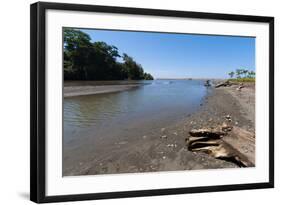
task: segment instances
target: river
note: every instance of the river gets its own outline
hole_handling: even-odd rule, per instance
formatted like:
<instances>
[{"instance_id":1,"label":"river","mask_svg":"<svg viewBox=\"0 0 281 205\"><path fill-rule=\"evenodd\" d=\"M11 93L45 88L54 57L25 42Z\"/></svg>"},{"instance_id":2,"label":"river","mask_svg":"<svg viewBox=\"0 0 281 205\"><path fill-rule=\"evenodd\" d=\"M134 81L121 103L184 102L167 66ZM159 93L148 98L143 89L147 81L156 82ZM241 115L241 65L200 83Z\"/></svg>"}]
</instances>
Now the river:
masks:
<instances>
[{"instance_id":1,"label":"river","mask_svg":"<svg viewBox=\"0 0 281 205\"><path fill-rule=\"evenodd\" d=\"M64 164L67 166L76 160L81 160L82 158L93 157L95 148L100 140L109 141L116 138L120 139L150 135L150 133L159 131L160 129L185 118L198 109L208 91L204 84L205 80L156 80L152 81L147 81L142 85L133 89L119 92L93 95L80 96L64 98L64 119L63 150ZM87 85L87 82L76 82L77 85Z\"/></svg>"}]
</instances>

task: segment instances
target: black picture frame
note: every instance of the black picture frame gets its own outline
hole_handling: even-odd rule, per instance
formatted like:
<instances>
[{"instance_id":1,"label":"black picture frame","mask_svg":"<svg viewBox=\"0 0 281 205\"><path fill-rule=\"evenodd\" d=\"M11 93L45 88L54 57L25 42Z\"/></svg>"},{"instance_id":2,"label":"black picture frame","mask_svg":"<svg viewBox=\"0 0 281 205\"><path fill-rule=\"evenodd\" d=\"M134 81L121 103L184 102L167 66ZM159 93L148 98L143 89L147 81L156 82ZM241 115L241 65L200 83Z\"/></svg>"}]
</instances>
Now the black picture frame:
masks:
<instances>
[{"instance_id":1,"label":"black picture frame","mask_svg":"<svg viewBox=\"0 0 281 205\"><path fill-rule=\"evenodd\" d=\"M90 5L75 4L55 3L39 2L31 5L30 10L30 63L31 67L30 74L30 162L30 199L35 202L40 203L85 200L91 200L115 198L148 196L192 193L205 192L211 192L252 189L269 188L274 188L274 17L257 16L209 13L151 9L118 7ZM46 196L46 182L45 178L46 174L45 166L46 160L45 148L46 142L45 135L46 131L45 122L46 111L45 106L46 102L45 91L46 87L45 80L45 38L46 32L45 28L46 22L46 10L50 9L56 10L79 11L130 14L145 15L188 18L225 20L234 21L261 22L269 24L269 117L269 181L261 183L237 184L214 186L163 189L153 190L146 190L100 193L81 194L52 196Z\"/></svg>"}]
</instances>

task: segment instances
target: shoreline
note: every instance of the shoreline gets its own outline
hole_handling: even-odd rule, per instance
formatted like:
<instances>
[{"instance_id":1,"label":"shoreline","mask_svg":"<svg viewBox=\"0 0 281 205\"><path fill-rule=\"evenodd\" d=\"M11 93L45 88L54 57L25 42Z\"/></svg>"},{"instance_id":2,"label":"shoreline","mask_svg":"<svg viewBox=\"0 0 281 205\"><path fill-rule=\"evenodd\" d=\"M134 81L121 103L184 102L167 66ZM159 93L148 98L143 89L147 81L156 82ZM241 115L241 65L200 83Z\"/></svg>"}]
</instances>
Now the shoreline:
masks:
<instances>
[{"instance_id":1,"label":"shoreline","mask_svg":"<svg viewBox=\"0 0 281 205\"><path fill-rule=\"evenodd\" d=\"M79 86L64 86L63 93L64 97L72 97L88 95L101 94L119 92L124 91L140 87L141 86L145 84L129 84L127 85L97 85Z\"/></svg>"},{"instance_id":2,"label":"shoreline","mask_svg":"<svg viewBox=\"0 0 281 205\"><path fill-rule=\"evenodd\" d=\"M202 152L195 152L189 151L186 145L186 140L189 136L190 129L199 129L203 127L215 127L222 124L225 120L225 115L230 115L232 119L231 124L247 131L254 133L255 128L254 115L250 114L255 102L255 88L252 86L247 86L241 91L236 91L236 87L224 87L216 89L211 87L212 92L206 96L199 109L188 117L178 122L162 128L156 132L122 139L122 138L111 139L110 141L100 141L98 146L100 149L95 150L95 156L88 159L77 159L78 165L74 163L63 168L63 175L68 176L106 174L133 173L140 172L170 171L191 170L207 169L226 168L237 168L238 166L234 163L212 157ZM255 147L245 147L246 151L250 157L255 155Z\"/></svg>"}]
</instances>

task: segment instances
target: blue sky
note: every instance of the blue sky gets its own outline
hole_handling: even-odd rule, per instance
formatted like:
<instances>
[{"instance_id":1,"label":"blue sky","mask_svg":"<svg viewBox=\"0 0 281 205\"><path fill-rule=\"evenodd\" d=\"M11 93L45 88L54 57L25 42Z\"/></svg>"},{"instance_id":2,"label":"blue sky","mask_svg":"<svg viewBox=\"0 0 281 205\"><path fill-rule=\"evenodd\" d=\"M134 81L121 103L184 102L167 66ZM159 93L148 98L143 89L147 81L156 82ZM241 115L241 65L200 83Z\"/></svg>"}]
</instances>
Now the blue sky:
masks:
<instances>
[{"instance_id":1,"label":"blue sky","mask_svg":"<svg viewBox=\"0 0 281 205\"><path fill-rule=\"evenodd\" d=\"M228 77L228 73L237 69L242 68L250 70L255 70L255 38L247 37L218 36L206 35L177 34L142 32L120 31L101 30L89 29L80 29L90 35L93 42L98 41L103 41L118 48L120 54L125 52L143 66L145 72L151 73L156 78L185 78L189 77L196 78L224 78Z\"/></svg>"}]
</instances>

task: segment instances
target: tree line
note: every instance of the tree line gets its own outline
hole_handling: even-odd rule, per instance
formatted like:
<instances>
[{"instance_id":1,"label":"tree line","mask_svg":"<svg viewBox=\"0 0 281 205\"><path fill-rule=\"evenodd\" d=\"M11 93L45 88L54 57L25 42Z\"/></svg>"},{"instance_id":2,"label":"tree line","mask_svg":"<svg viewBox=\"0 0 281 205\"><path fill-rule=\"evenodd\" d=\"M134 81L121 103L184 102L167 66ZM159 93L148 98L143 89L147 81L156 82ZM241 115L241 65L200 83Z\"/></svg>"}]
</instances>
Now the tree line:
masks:
<instances>
[{"instance_id":1,"label":"tree line","mask_svg":"<svg viewBox=\"0 0 281 205\"><path fill-rule=\"evenodd\" d=\"M101 41L93 42L89 35L79 30L75 29L68 28L64 28L63 32L64 36L64 42L63 46L64 52L64 79L67 80L153 80L153 76L150 74L145 72L141 65L135 61L132 57L125 53L120 55L117 47L113 46ZM121 58L121 61L116 60Z\"/></svg>"},{"instance_id":2,"label":"tree line","mask_svg":"<svg viewBox=\"0 0 281 205\"><path fill-rule=\"evenodd\" d=\"M227 74L231 77L229 78L233 78L236 77L238 79L245 78L249 78L254 79L255 77L255 72L253 71L248 70L244 69L236 69L234 73L234 71L232 71Z\"/></svg>"}]
</instances>

